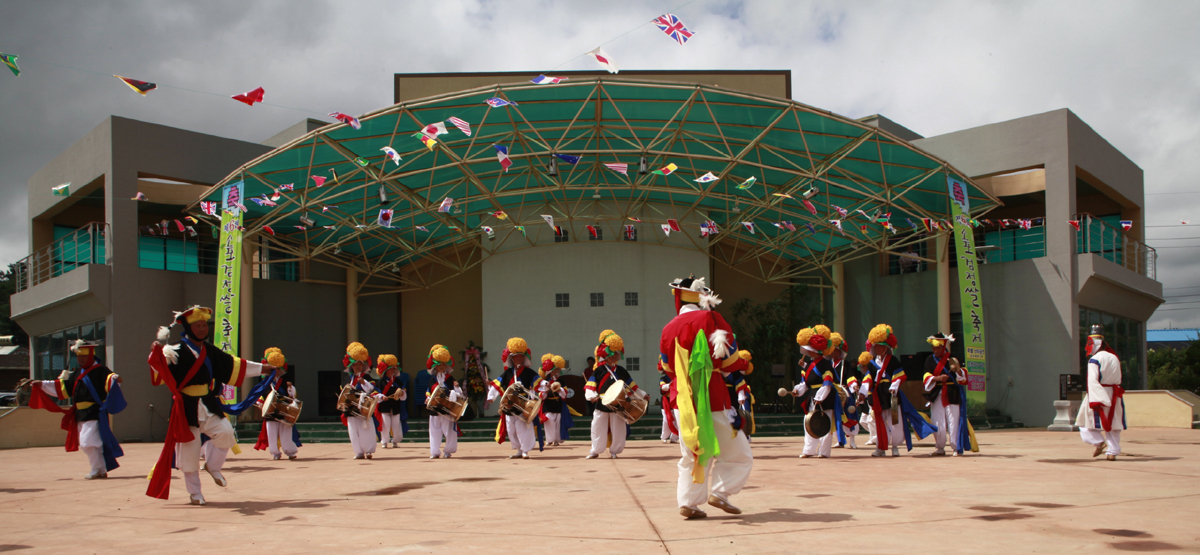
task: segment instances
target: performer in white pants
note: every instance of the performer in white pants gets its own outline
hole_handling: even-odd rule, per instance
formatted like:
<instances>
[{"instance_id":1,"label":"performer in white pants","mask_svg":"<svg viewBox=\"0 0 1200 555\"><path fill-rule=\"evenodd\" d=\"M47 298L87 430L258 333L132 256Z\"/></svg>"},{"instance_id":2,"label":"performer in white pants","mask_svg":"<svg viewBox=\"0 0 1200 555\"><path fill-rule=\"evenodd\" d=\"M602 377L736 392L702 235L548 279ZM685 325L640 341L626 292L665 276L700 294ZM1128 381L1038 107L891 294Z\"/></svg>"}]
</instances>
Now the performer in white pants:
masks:
<instances>
[{"instance_id":1,"label":"performer in white pants","mask_svg":"<svg viewBox=\"0 0 1200 555\"><path fill-rule=\"evenodd\" d=\"M293 425L284 422L264 419L261 426L257 442L254 446L254 450L267 450L272 456L272 460L280 460L283 455L287 456L289 460L293 460L297 457L298 447L293 439ZM295 387L289 382L285 380L285 375L287 366L286 359L280 349L276 347L272 347L265 350L262 362L280 368L269 387L277 396L296 397ZM210 450L209 443L205 443L203 451L206 461ZM264 405L261 410L269 410Z\"/></svg>"},{"instance_id":2,"label":"performer in white pants","mask_svg":"<svg viewBox=\"0 0 1200 555\"><path fill-rule=\"evenodd\" d=\"M376 384L376 390L386 399L379 402L377 406L378 415L380 419L380 447L387 448L389 442L392 448L396 448L403 438L407 421L407 412L406 408L408 377L401 370L397 357L392 354L381 354L377 360L377 371L380 377Z\"/></svg>"},{"instance_id":3,"label":"performer in white pants","mask_svg":"<svg viewBox=\"0 0 1200 555\"><path fill-rule=\"evenodd\" d=\"M855 400L858 417L858 427L865 428L869 435L866 445L875 445L877 441L874 418L871 412L871 404L870 400L858 395L865 380L871 376L870 360L874 357L867 351L862 351L857 360L857 369L855 373L855 382L851 395ZM855 435L859 432L856 428Z\"/></svg>"},{"instance_id":4,"label":"performer in white pants","mask_svg":"<svg viewBox=\"0 0 1200 555\"><path fill-rule=\"evenodd\" d=\"M871 374L865 376L859 390L860 402L865 397L870 396L877 440L876 449L871 455L875 457L884 457L890 445L892 456L899 456L899 445L904 441L903 420L900 416L899 395L900 386L906 378L898 357L893 356L893 350L898 341L890 326L883 323L872 328L868 335L868 343L871 347L873 357L870 363Z\"/></svg>"},{"instance_id":5,"label":"performer in white pants","mask_svg":"<svg viewBox=\"0 0 1200 555\"><path fill-rule=\"evenodd\" d=\"M496 399L502 397L506 389L514 383L519 383L531 394L536 394L534 387L539 378L530 361L532 354L525 340L518 337L508 339L502 355L504 370L501 375L491 382L485 404L485 409ZM507 438L516 452L507 458L513 459L529 459L528 453L536 447L536 429L521 416L515 415L501 414L501 419L497 429L497 441L502 444Z\"/></svg>"},{"instance_id":6,"label":"performer in white pants","mask_svg":"<svg viewBox=\"0 0 1200 555\"><path fill-rule=\"evenodd\" d=\"M228 484L221 472L228 450L237 443L233 428L223 412L219 395L225 386L240 387L245 378L261 375L262 371L275 369L272 365L251 362L225 353L208 341L208 322L213 314L210 308L193 307L176 314L176 323L184 327L180 345L165 345L169 335L169 328L161 327L149 359L152 383L156 385L165 384L172 393L173 405L163 449L151 475L147 495L165 500L169 494L172 456L183 474L192 505L205 505L198 473L202 434L209 436L205 468L220 487Z\"/></svg>"},{"instance_id":7,"label":"performer in white pants","mask_svg":"<svg viewBox=\"0 0 1200 555\"><path fill-rule=\"evenodd\" d=\"M954 456L959 456L962 450L958 443L961 413L965 400L959 386L967 383L966 370L949 354L949 344L955 340L952 334L948 336L940 332L926 339L933 348L933 354L926 359L923 380L925 395L930 410L932 423L937 429L934 433L936 446L932 456L946 456L945 447L948 439Z\"/></svg>"},{"instance_id":8,"label":"performer in white pants","mask_svg":"<svg viewBox=\"0 0 1200 555\"><path fill-rule=\"evenodd\" d=\"M629 387L634 395L644 396L626 369L618 364L624 353L623 339L611 330L604 330L600 336L600 341L595 354L597 363L592 376L585 386L585 400L595 404L591 425L591 450L585 458L594 459L600 456L607 449L611 458L616 458L624 449L626 443L628 427L624 419L601 402L601 398L608 388L619 380Z\"/></svg>"},{"instance_id":9,"label":"performer in white pants","mask_svg":"<svg viewBox=\"0 0 1200 555\"><path fill-rule=\"evenodd\" d=\"M445 390L451 401L456 402L464 397L460 386L450 374L453 370L453 360L447 348L440 344L434 346L430 351L426 366L431 373L431 378L429 387L425 394L425 401L427 405L431 397L440 385ZM431 412L429 418L429 436L430 458L450 458L457 450L458 429L454 420L447 416ZM443 440L446 448L442 449Z\"/></svg>"},{"instance_id":10,"label":"performer in white pants","mask_svg":"<svg viewBox=\"0 0 1200 555\"><path fill-rule=\"evenodd\" d=\"M1120 443L1121 431L1127 428L1122 384L1122 372L1119 360L1114 350L1104 339L1102 326L1093 324L1085 352L1089 357L1087 368L1087 391L1080 408L1076 422L1084 442L1094 446L1093 458L1105 453L1108 461L1114 461L1121 452Z\"/></svg>"},{"instance_id":11,"label":"performer in white pants","mask_svg":"<svg viewBox=\"0 0 1200 555\"><path fill-rule=\"evenodd\" d=\"M711 310L721 301L705 285L703 278L690 277L671 282L677 315L664 327L660 341L660 355L667 372L673 376L670 392L680 430L681 459L678 464L677 501L681 516L690 520L708 516L699 506L705 502L728 513L741 514L741 509L731 504L731 498L744 487L753 466L753 458L749 441L741 429L735 432L731 426L733 406L722 374L745 369L749 362L738 356L736 340L729 325L720 314ZM711 415L713 436L709 437L705 426L699 426L697 418L702 414L697 405L697 392L690 390L693 359L701 362L698 372L710 372L707 386ZM715 458L705 454L703 445L715 440L720 452ZM707 338L707 352L691 357L701 335ZM704 468L696 468L702 457L708 461Z\"/></svg>"},{"instance_id":12,"label":"performer in white pants","mask_svg":"<svg viewBox=\"0 0 1200 555\"><path fill-rule=\"evenodd\" d=\"M376 449L376 427L371 418L344 413L341 418L347 428L349 437L353 448L355 460L371 459ZM343 363L351 376L348 386L358 392L377 395L375 388L367 373L370 367L368 350L361 343L353 342L347 348Z\"/></svg>"},{"instance_id":13,"label":"performer in white pants","mask_svg":"<svg viewBox=\"0 0 1200 555\"><path fill-rule=\"evenodd\" d=\"M563 412L570 410L565 401L568 397L569 390L558 381L566 362L564 357L547 353L542 358L542 365L538 372L541 378L537 384L537 393L542 400L540 417L545 431L545 442L549 445L559 445L563 443L562 431L563 421Z\"/></svg>"},{"instance_id":14,"label":"performer in white pants","mask_svg":"<svg viewBox=\"0 0 1200 555\"><path fill-rule=\"evenodd\" d=\"M792 395L801 399L801 407L807 413L813 411L822 411L833 422L833 402L837 401L837 396L829 397L834 379L829 369L825 353L830 350L832 333L828 326L818 325L813 327L801 329L798 333L796 339L802 354L811 359L807 363L802 360L801 364L805 369L800 382L792 389ZM800 458L820 457L829 458L831 454L833 427L830 432L820 438L811 436L806 428L804 446Z\"/></svg>"}]
</instances>

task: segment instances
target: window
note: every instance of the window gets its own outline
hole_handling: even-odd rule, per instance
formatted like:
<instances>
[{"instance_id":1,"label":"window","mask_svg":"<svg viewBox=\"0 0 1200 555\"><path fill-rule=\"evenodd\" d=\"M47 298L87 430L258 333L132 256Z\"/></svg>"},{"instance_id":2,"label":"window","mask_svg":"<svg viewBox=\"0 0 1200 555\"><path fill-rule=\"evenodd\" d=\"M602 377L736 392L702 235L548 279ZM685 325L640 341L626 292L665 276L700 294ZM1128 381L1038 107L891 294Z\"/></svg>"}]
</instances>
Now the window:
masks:
<instances>
[{"instance_id":1,"label":"window","mask_svg":"<svg viewBox=\"0 0 1200 555\"><path fill-rule=\"evenodd\" d=\"M153 269L199 273L200 265L199 244L194 241L188 241L166 237L139 236L138 251L139 267Z\"/></svg>"},{"instance_id":2,"label":"window","mask_svg":"<svg viewBox=\"0 0 1200 555\"><path fill-rule=\"evenodd\" d=\"M906 274L926 271L926 262L905 256L898 256L894 254L889 254L887 271L888 275ZM890 243L894 244L904 241L906 245L893 250L893 252L927 258L927 240L916 240L912 234L891 237Z\"/></svg>"},{"instance_id":3,"label":"window","mask_svg":"<svg viewBox=\"0 0 1200 555\"><path fill-rule=\"evenodd\" d=\"M640 369L640 357L626 357L626 370L630 372L639 371Z\"/></svg>"},{"instance_id":4,"label":"window","mask_svg":"<svg viewBox=\"0 0 1200 555\"><path fill-rule=\"evenodd\" d=\"M1103 326L1105 340L1116 352L1121 364L1122 370L1123 387L1128 390L1142 389L1142 342L1145 337L1144 323L1087 308L1081 306L1079 310L1079 325L1081 342L1080 349L1080 373L1085 377L1088 357L1083 355L1091 325L1099 324Z\"/></svg>"},{"instance_id":5,"label":"window","mask_svg":"<svg viewBox=\"0 0 1200 555\"><path fill-rule=\"evenodd\" d=\"M589 240L596 241L603 240L603 228L598 227L594 226L595 231L595 235L593 237L589 232Z\"/></svg>"},{"instance_id":6,"label":"window","mask_svg":"<svg viewBox=\"0 0 1200 555\"><path fill-rule=\"evenodd\" d=\"M624 237L626 241L637 241L638 235L638 231L636 227L627 230Z\"/></svg>"},{"instance_id":7,"label":"window","mask_svg":"<svg viewBox=\"0 0 1200 555\"><path fill-rule=\"evenodd\" d=\"M71 345L77 339L104 344L106 336L106 320L99 320L41 336L34 337L32 343L35 366L35 378L40 379L56 379L62 371L70 368L73 362L73 356L70 352ZM98 362L105 365L105 351L102 346L96 350L96 357Z\"/></svg>"},{"instance_id":8,"label":"window","mask_svg":"<svg viewBox=\"0 0 1200 555\"><path fill-rule=\"evenodd\" d=\"M273 280L298 281L299 269L299 262L295 260L269 263L264 265L265 273L264 278ZM260 250L260 255L263 261L266 261L291 258L295 257L283 251L263 245Z\"/></svg>"},{"instance_id":9,"label":"window","mask_svg":"<svg viewBox=\"0 0 1200 555\"><path fill-rule=\"evenodd\" d=\"M604 307L604 293L590 293L590 303L592 307Z\"/></svg>"},{"instance_id":10,"label":"window","mask_svg":"<svg viewBox=\"0 0 1200 555\"><path fill-rule=\"evenodd\" d=\"M559 233L556 233L554 240L555 243L561 243L569 241L569 233L566 229L558 228Z\"/></svg>"},{"instance_id":11,"label":"window","mask_svg":"<svg viewBox=\"0 0 1200 555\"><path fill-rule=\"evenodd\" d=\"M569 293L559 293L555 295L555 307L560 308L569 307Z\"/></svg>"},{"instance_id":12,"label":"window","mask_svg":"<svg viewBox=\"0 0 1200 555\"><path fill-rule=\"evenodd\" d=\"M638 292L625 292L625 306L638 306Z\"/></svg>"}]
</instances>

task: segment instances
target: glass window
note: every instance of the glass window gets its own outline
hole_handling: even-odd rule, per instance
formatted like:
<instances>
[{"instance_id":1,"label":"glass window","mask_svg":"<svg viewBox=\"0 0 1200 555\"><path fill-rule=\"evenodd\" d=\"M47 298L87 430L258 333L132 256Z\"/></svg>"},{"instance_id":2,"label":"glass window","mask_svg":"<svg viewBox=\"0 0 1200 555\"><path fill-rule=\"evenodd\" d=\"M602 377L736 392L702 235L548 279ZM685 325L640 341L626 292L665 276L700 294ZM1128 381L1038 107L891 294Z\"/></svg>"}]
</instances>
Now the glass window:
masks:
<instances>
[{"instance_id":1,"label":"glass window","mask_svg":"<svg viewBox=\"0 0 1200 555\"><path fill-rule=\"evenodd\" d=\"M1142 389L1145 385L1142 381L1141 369L1142 355L1142 342L1144 338L1144 324L1139 321L1128 319L1094 310L1082 306L1079 312L1081 347L1081 354L1086 346L1087 339L1092 325L1099 324L1104 326L1105 340L1116 352L1121 363L1123 387L1130 390ZM1080 374L1086 376L1087 357L1081 355Z\"/></svg>"},{"instance_id":2,"label":"glass window","mask_svg":"<svg viewBox=\"0 0 1200 555\"><path fill-rule=\"evenodd\" d=\"M558 228L558 233L555 234L554 241L556 243L561 243L569 241L569 233L566 229Z\"/></svg>"},{"instance_id":3,"label":"glass window","mask_svg":"<svg viewBox=\"0 0 1200 555\"><path fill-rule=\"evenodd\" d=\"M592 307L604 307L604 293L590 293L590 303Z\"/></svg>"},{"instance_id":4,"label":"glass window","mask_svg":"<svg viewBox=\"0 0 1200 555\"><path fill-rule=\"evenodd\" d=\"M559 293L555 295L555 307L558 308L569 307L569 293Z\"/></svg>"},{"instance_id":5,"label":"glass window","mask_svg":"<svg viewBox=\"0 0 1200 555\"><path fill-rule=\"evenodd\" d=\"M637 292L625 292L625 306L638 306L639 300Z\"/></svg>"},{"instance_id":6,"label":"glass window","mask_svg":"<svg viewBox=\"0 0 1200 555\"><path fill-rule=\"evenodd\" d=\"M913 273L925 271L927 262L913 258L910 256L927 257L927 240L918 240L893 251L907 256L888 255L888 275L893 275ZM913 234L891 237L890 243L895 244L901 241L913 241Z\"/></svg>"},{"instance_id":7,"label":"glass window","mask_svg":"<svg viewBox=\"0 0 1200 555\"><path fill-rule=\"evenodd\" d=\"M636 371L640 371L640 357L626 357L626 370L630 372Z\"/></svg>"},{"instance_id":8,"label":"glass window","mask_svg":"<svg viewBox=\"0 0 1200 555\"><path fill-rule=\"evenodd\" d=\"M594 226L595 232L594 236L589 232L589 240L596 241L603 240L603 228L597 227Z\"/></svg>"}]
</instances>

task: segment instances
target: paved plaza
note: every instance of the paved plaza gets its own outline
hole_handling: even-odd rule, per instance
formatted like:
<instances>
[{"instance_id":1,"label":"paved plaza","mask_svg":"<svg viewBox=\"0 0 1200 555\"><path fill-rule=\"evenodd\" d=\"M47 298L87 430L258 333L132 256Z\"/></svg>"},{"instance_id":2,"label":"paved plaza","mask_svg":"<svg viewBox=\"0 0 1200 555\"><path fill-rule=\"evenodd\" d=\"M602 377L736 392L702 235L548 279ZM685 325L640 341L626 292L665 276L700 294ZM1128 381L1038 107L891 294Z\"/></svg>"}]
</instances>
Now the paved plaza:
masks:
<instances>
[{"instance_id":1,"label":"paved plaza","mask_svg":"<svg viewBox=\"0 0 1200 555\"><path fill-rule=\"evenodd\" d=\"M531 460L507 460L508 444L464 443L452 460L430 460L425 443L407 443L396 449L380 450L373 461L353 461L349 444L304 445L297 461L272 461L266 453L248 450L229 459L225 471L230 487L218 488L202 471L207 507L189 506L179 472L175 472L170 501L145 497L146 476L162 445L128 444L121 466L105 480L85 481L85 456L55 447L0 451L0 550L27 553L436 553L688 553L1102 553L1116 551L1200 552L1200 430L1136 429L1124 433L1125 456L1116 462L1094 459L1075 434L1028 430L979 432L982 453L962 458L932 458L926 441L902 458L871 459L869 449L835 450L832 460L798 459L802 438L764 438L754 443L755 466L747 488L733 500L745 513L730 516L710 507L707 520L683 521L674 502L678 446L652 441L633 441L619 459L583 460L588 445L580 440L532 454Z\"/></svg>"}]
</instances>

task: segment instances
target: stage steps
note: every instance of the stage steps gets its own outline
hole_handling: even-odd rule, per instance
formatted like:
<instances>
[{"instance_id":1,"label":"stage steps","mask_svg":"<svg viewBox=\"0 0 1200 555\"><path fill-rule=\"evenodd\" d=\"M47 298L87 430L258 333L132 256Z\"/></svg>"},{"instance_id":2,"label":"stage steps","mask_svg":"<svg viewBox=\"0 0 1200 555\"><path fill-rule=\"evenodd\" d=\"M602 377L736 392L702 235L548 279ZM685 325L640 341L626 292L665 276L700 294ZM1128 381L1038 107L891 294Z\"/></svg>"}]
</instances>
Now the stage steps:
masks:
<instances>
[{"instance_id":1,"label":"stage steps","mask_svg":"<svg viewBox=\"0 0 1200 555\"><path fill-rule=\"evenodd\" d=\"M1021 428L1025 427L1023 423L1018 421L1013 420L1010 416L1006 415L995 409L986 409L986 416L973 417L969 417L969 421L974 428L978 430L993 429L1004 429Z\"/></svg>"}]
</instances>

